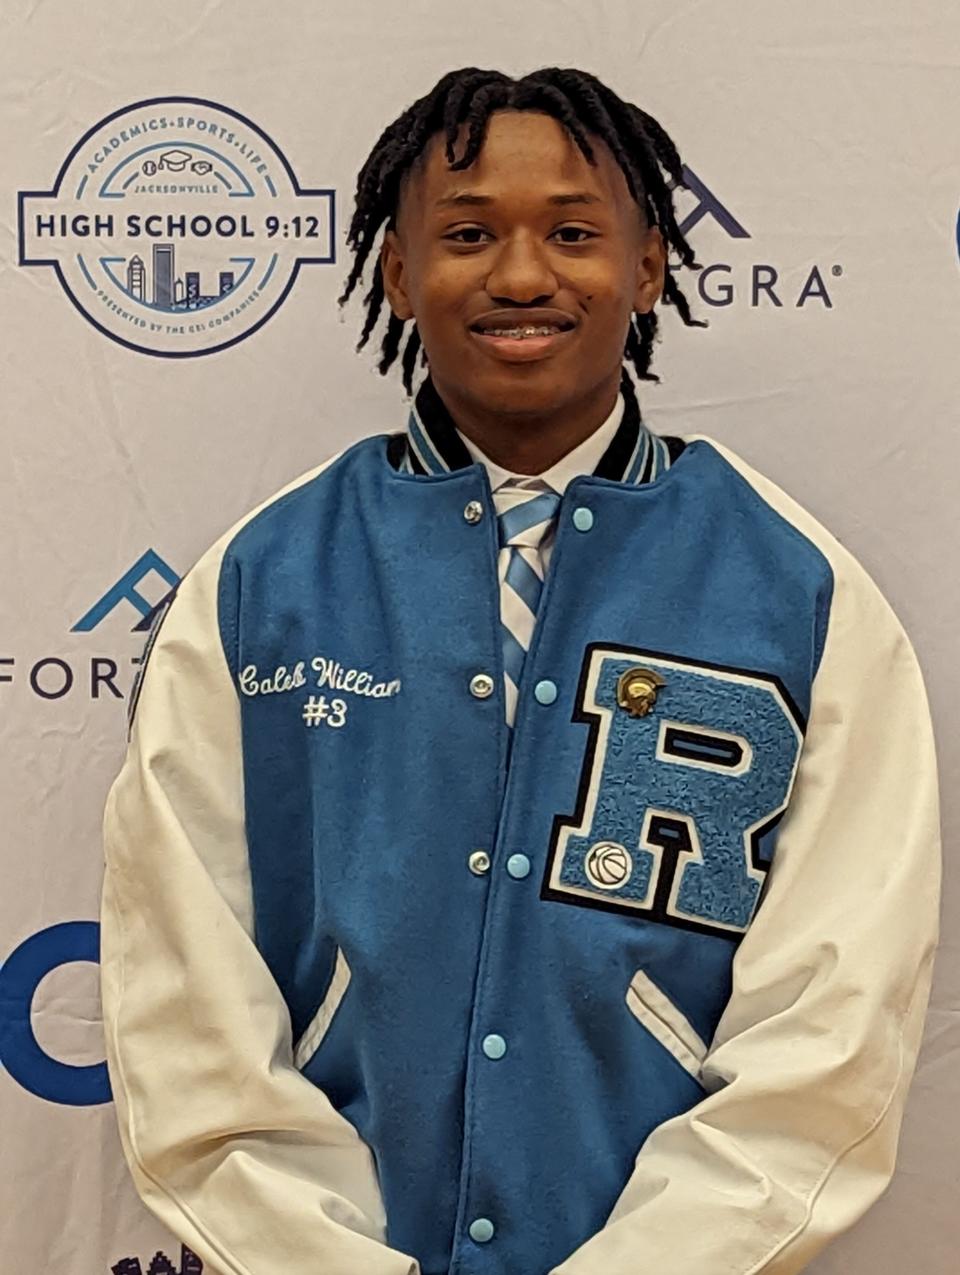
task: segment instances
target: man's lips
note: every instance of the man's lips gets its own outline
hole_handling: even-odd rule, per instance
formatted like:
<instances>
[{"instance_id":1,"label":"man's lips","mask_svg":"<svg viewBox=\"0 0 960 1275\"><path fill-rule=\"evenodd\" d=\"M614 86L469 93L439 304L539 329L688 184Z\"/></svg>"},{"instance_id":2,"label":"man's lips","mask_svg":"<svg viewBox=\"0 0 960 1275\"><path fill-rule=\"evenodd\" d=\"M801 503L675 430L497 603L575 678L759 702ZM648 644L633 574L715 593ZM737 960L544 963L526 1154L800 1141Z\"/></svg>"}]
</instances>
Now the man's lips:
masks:
<instances>
[{"instance_id":1,"label":"man's lips","mask_svg":"<svg viewBox=\"0 0 960 1275\"><path fill-rule=\"evenodd\" d=\"M522 337L503 336L492 333L471 331L471 335L486 352L496 359L513 363L533 361L549 356L557 352L575 338L576 328L572 327L551 334Z\"/></svg>"},{"instance_id":2,"label":"man's lips","mask_svg":"<svg viewBox=\"0 0 960 1275\"><path fill-rule=\"evenodd\" d=\"M573 315L553 307L516 307L495 309L478 316L469 326L471 334L485 352L499 361L514 363L535 361L552 355L562 349L572 338L579 324ZM524 330L539 329L535 334L524 335Z\"/></svg>"}]
</instances>

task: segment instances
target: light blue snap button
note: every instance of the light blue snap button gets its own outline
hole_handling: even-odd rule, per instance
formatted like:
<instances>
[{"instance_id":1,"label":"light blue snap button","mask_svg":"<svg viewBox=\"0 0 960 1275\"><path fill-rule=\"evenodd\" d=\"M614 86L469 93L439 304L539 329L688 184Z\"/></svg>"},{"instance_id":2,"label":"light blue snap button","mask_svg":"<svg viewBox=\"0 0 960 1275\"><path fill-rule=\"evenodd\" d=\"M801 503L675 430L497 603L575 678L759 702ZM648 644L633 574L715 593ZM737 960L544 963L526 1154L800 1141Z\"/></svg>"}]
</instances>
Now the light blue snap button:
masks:
<instances>
[{"instance_id":1,"label":"light blue snap button","mask_svg":"<svg viewBox=\"0 0 960 1275\"><path fill-rule=\"evenodd\" d=\"M506 866L508 872L514 879L521 880L527 877L531 870L531 863L529 858L523 854L513 854L508 860Z\"/></svg>"},{"instance_id":2,"label":"light blue snap button","mask_svg":"<svg viewBox=\"0 0 960 1275\"><path fill-rule=\"evenodd\" d=\"M492 1222L486 1218L477 1218L470 1224L469 1231L469 1235L476 1243L486 1243L493 1237L495 1230Z\"/></svg>"},{"instance_id":3,"label":"light blue snap button","mask_svg":"<svg viewBox=\"0 0 960 1275\"><path fill-rule=\"evenodd\" d=\"M556 684L551 680L545 679L538 682L534 689L534 694L536 699L540 704L547 705L551 704L556 700L558 692Z\"/></svg>"},{"instance_id":4,"label":"light blue snap button","mask_svg":"<svg viewBox=\"0 0 960 1275\"><path fill-rule=\"evenodd\" d=\"M583 507L578 507L573 512L572 519L575 527L578 531L585 532L589 531L592 527L594 522L594 517L592 512L589 508Z\"/></svg>"},{"instance_id":5,"label":"light blue snap button","mask_svg":"<svg viewBox=\"0 0 960 1275\"><path fill-rule=\"evenodd\" d=\"M507 1051L507 1047L506 1042L503 1037L497 1034L489 1034L484 1039L482 1043L482 1048L485 1055L489 1058L495 1060L501 1059Z\"/></svg>"}]
</instances>

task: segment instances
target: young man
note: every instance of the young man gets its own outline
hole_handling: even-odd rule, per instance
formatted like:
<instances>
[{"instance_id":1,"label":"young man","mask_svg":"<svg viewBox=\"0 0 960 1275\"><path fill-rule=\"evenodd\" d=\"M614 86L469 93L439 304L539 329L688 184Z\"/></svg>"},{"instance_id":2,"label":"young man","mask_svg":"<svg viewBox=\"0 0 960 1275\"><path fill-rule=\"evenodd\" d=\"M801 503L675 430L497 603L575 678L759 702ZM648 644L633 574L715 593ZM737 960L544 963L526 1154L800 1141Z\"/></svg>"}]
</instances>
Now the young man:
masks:
<instances>
[{"instance_id":1,"label":"young man","mask_svg":"<svg viewBox=\"0 0 960 1275\"><path fill-rule=\"evenodd\" d=\"M665 257L696 265L674 217L668 178L681 180L680 157L659 124L588 74L552 68L518 79L470 68L449 74L384 132L359 176L347 299L385 222L361 347L389 301L380 372L400 355L408 392L419 357L427 368L405 431L368 437L298 479L228 531L190 571L152 630L125 765L108 798L103 916L103 991L109 1062L125 1152L145 1203L222 1275L792 1275L870 1206L890 1180L906 1092L919 1049L937 931L939 860L934 751L923 685L908 638L863 569L807 512L727 449L703 437L656 438L642 422L627 364L647 379L661 294L693 323Z\"/></svg>"}]
</instances>

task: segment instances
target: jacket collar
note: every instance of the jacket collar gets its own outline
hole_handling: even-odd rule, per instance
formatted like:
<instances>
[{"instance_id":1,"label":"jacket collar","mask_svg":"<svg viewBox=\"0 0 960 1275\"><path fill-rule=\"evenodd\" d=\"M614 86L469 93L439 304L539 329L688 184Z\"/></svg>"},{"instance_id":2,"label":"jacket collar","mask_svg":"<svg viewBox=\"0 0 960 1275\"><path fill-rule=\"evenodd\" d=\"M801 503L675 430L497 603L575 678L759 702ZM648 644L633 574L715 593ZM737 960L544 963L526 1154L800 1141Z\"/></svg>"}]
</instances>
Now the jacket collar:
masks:
<instances>
[{"instance_id":1,"label":"jacket collar","mask_svg":"<svg viewBox=\"0 0 960 1275\"><path fill-rule=\"evenodd\" d=\"M456 428L451 416L428 375L417 391L409 415L405 440L406 446L399 465L399 471L419 475L436 475L464 468L474 463ZM671 450L664 439L652 434L642 420L633 384L625 370L620 381L624 407L620 425L593 472L594 476L633 485L651 482L671 465Z\"/></svg>"}]
</instances>

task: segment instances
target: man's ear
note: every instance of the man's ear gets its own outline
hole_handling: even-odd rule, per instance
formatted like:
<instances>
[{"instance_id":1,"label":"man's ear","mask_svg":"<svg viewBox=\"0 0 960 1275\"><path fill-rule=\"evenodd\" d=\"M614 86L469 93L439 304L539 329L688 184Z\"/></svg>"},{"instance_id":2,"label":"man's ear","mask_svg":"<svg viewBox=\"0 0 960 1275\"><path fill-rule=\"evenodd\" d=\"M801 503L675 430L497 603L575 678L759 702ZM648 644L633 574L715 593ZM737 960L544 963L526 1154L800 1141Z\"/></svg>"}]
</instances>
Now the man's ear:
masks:
<instances>
[{"instance_id":1,"label":"man's ear","mask_svg":"<svg viewBox=\"0 0 960 1275\"><path fill-rule=\"evenodd\" d=\"M406 320L414 316L404 284L405 272L402 251L399 239L395 230L389 228L385 233L380 254L384 291L392 311L399 319Z\"/></svg>"},{"instance_id":2,"label":"man's ear","mask_svg":"<svg viewBox=\"0 0 960 1275\"><path fill-rule=\"evenodd\" d=\"M658 226L653 226L643 231L638 251L635 294L633 308L636 313L649 313L662 295L665 279L667 252Z\"/></svg>"}]
</instances>

